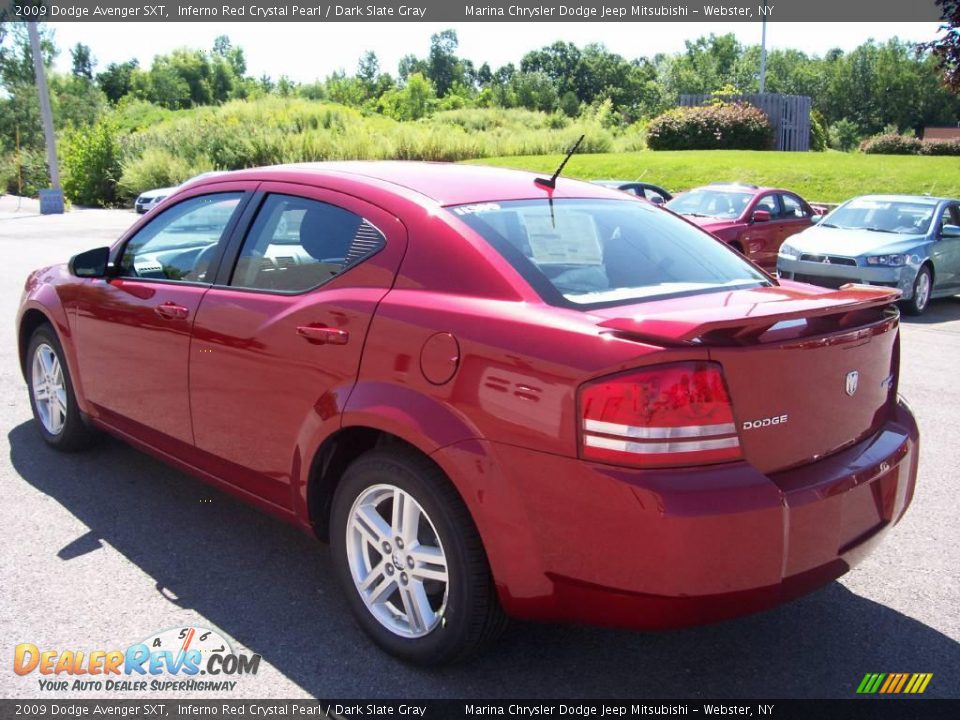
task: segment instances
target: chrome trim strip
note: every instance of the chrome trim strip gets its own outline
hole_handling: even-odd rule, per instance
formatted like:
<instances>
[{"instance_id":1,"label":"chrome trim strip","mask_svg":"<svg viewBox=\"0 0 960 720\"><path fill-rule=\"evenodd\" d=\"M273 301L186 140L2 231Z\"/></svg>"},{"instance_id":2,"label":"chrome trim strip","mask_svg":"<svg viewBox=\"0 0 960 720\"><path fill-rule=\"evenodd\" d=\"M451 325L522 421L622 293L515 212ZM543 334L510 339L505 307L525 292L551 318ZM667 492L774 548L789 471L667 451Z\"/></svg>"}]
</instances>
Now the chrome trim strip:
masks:
<instances>
[{"instance_id":1,"label":"chrome trim strip","mask_svg":"<svg viewBox=\"0 0 960 720\"><path fill-rule=\"evenodd\" d=\"M703 451L725 449L739 447L739 441L737 437L703 440L688 440L676 442L654 443L638 443L592 435L584 435L584 442L587 446L635 454L660 454Z\"/></svg>"},{"instance_id":2,"label":"chrome trim strip","mask_svg":"<svg viewBox=\"0 0 960 720\"><path fill-rule=\"evenodd\" d=\"M686 438L734 434L737 430L734 423L673 427L639 427L586 419L584 419L584 431L631 438L656 439Z\"/></svg>"}]
</instances>

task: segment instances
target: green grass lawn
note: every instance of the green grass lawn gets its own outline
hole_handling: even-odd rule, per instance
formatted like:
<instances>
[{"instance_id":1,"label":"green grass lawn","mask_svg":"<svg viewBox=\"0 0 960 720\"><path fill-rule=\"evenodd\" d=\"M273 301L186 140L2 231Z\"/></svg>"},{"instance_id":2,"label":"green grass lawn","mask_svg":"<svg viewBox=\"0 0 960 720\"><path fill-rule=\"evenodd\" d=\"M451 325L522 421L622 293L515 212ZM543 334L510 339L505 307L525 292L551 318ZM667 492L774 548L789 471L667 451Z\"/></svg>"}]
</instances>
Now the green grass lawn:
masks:
<instances>
[{"instance_id":1,"label":"green grass lawn","mask_svg":"<svg viewBox=\"0 0 960 720\"><path fill-rule=\"evenodd\" d=\"M871 193L929 194L960 197L960 157L896 156L865 155L860 153L795 153L748 151L648 151L611 154L575 155L563 171L565 176L587 179L605 178L649 181L675 192L719 181L733 181L783 187L799 193L809 201L836 203L857 195ZM561 161L560 155L487 158L470 162L552 173Z\"/></svg>"}]
</instances>

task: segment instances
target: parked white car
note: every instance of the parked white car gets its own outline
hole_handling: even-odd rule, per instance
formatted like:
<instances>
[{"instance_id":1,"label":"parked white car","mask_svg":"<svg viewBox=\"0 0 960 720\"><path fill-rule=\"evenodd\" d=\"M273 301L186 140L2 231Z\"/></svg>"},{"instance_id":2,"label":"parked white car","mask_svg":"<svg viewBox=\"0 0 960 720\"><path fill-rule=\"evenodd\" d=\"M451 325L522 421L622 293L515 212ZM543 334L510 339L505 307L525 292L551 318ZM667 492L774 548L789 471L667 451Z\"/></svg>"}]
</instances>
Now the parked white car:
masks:
<instances>
[{"instance_id":1,"label":"parked white car","mask_svg":"<svg viewBox=\"0 0 960 720\"><path fill-rule=\"evenodd\" d=\"M209 171L198 175L185 181L179 186L160 188L146 191L140 194L135 200L134 207L138 214L144 214L156 206L172 193L189 183L204 177L220 174L220 171Z\"/></svg>"}]
</instances>

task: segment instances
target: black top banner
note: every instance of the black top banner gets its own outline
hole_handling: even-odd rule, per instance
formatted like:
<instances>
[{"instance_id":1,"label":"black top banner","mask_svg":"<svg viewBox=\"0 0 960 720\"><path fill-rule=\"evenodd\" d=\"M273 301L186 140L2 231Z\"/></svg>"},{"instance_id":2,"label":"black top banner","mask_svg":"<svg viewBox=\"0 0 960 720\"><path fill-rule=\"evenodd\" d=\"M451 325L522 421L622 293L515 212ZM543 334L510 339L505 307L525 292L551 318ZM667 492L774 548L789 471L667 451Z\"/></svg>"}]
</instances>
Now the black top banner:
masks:
<instances>
[{"instance_id":1,"label":"black top banner","mask_svg":"<svg viewBox=\"0 0 960 720\"><path fill-rule=\"evenodd\" d=\"M465 2L461 0L381 0L377 2L328 2L324 0L152 0L145 2L119 0L0 0L0 19L48 22L81 22L85 21L212 22L236 21L319 22L648 22L758 22L764 20L787 22L934 22L940 19L941 11L934 0L719 0L705 2L694 0L529 0Z\"/></svg>"},{"instance_id":2,"label":"black top banner","mask_svg":"<svg viewBox=\"0 0 960 720\"><path fill-rule=\"evenodd\" d=\"M621 700L617 701L575 700L286 700L181 699L161 698L146 700L105 699L101 700L55 700L40 698L25 700L0 700L0 720L15 718L22 720L62 720L66 718L156 718L191 719L203 717L264 718L333 718L337 719L400 718L447 720L500 717L565 720L618 720L624 718L678 717L760 718L771 720L952 720L960 710L960 700L728 700Z\"/></svg>"}]
</instances>

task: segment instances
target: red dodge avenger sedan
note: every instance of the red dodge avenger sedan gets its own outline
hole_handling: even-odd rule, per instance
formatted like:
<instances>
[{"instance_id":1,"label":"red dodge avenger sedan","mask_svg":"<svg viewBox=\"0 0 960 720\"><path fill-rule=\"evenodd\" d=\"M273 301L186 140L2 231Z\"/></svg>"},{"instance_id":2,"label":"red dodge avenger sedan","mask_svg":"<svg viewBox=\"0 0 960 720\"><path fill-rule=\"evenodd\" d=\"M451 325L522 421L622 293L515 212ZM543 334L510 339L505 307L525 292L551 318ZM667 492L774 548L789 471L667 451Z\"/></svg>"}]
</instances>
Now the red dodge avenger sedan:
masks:
<instances>
[{"instance_id":1,"label":"red dodge avenger sedan","mask_svg":"<svg viewBox=\"0 0 960 720\"><path fill-rule=\"evenodd\" d=\"M360 625L386 650L419 664L451 661L475 651L499 634L508 617L660 629L713 621L779 604L833 580L854 565L904 513L914 493L919 437L911 412L898 398L899 332L895 290L852 286L834 290L774 280L705 232L669 212L597 185L483 167L395 162L318 164L245 170L202 179L178 190L110 247L95 249L29 275L17 320L21 362L39 432L54 449L80 450L103 429L330 542L337 575Z\"/></svg>"},{"instance_id":2,"label":"red dodge avenger sedan","mask_svg":"<svg viewBox=\"0 0 960 720\"><path fill-rule=\"evenodd\" d=\"M822 214L822 208L812 206L795 193L777 188L762 188L752 185L718 183L713 185L694 189L673 198L666 206L714 235L768 271L775 273L779 248L787 238L812 226L812 217Z\"/></svg>"}]
</instances>

